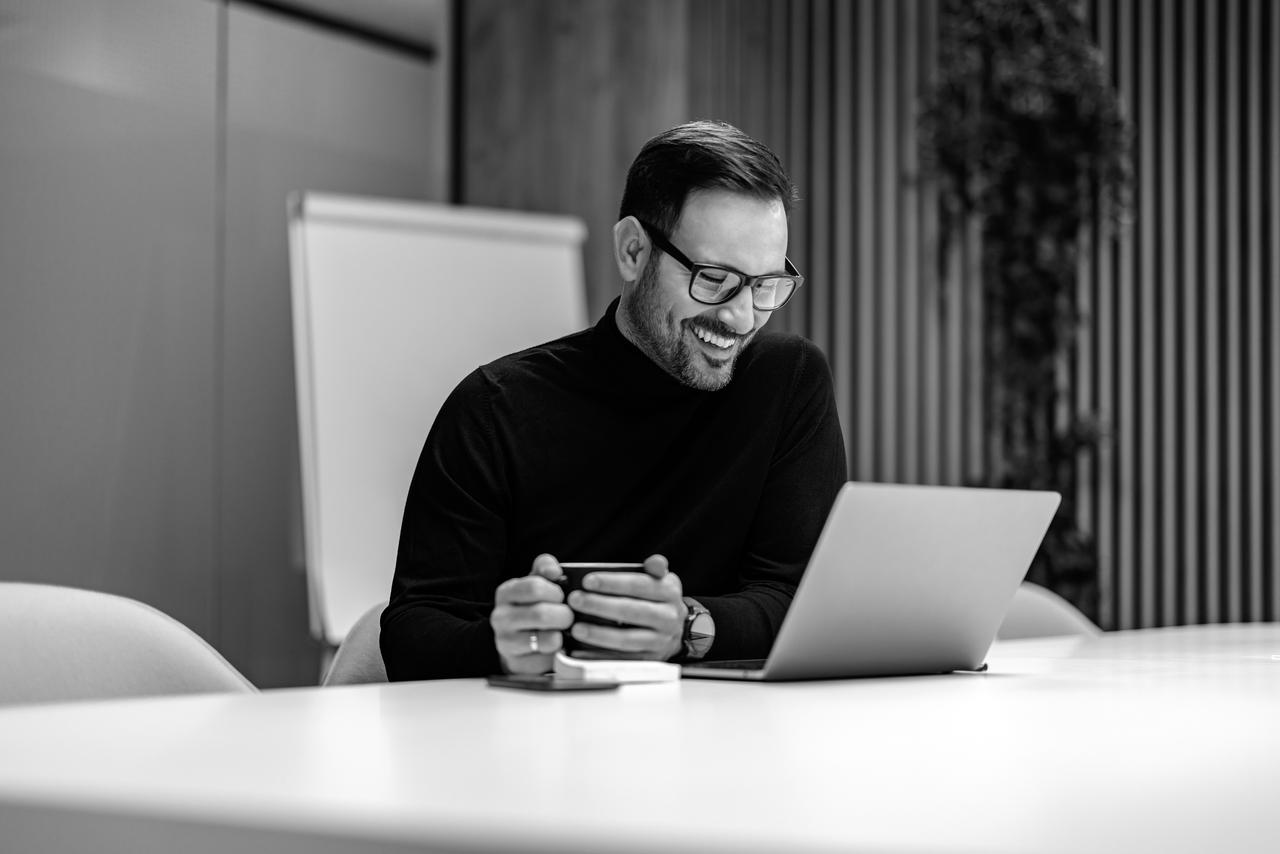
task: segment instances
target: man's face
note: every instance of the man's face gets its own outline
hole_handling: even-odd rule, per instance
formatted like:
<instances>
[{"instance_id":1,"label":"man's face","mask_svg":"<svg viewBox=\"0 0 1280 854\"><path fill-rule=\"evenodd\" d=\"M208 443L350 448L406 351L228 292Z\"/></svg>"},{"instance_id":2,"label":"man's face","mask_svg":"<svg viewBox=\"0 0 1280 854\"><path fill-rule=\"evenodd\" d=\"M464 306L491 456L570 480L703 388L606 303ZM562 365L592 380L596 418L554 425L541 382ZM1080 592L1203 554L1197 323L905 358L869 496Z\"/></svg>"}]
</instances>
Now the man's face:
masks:
<instances>
[{"instance_id":1,"label":"man's face","mask_svg":"<svg viewBox=\"0 0 1280 854\"><path fill-rule=\"evenodd\" d=\"M652 246L648 262L637 281L625 284L618 314L620 330L660 367L688 386L702 390L718 390L730 382L736 360L753 335L767 323L772 313L753 309L750 288L744 288L726 303L712 306L699 303L689 295L689 271L672 257ZM780 200L766 201L723 190L707 190L694 192L687 199L675 232L668 236L671 243L694 262L721 265L752 275L780 271L784 268L788 234L787 218Z\"/></svg>"}]
</instances>

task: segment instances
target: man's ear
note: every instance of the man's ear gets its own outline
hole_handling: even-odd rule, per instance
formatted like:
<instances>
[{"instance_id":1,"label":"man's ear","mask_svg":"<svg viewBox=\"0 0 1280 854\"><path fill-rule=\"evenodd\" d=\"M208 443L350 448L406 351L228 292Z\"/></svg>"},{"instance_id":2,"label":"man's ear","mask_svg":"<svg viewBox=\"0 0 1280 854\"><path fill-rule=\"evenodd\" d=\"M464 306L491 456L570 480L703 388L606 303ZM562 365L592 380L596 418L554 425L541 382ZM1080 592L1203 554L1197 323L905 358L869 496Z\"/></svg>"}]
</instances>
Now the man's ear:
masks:
<instances>
[{"instance_id":1,"label":"man's ear","mask_svg":"<svg viewBox=\"0 0 1280 854\"><path fill-rule=\"evenodd\" d=\"M647 262L650 249L649 238L634 216L627 216L616 223L613 230L614 254L619 273L624 283L631 284L639 279Z\"/></svg>"}]
</instances>

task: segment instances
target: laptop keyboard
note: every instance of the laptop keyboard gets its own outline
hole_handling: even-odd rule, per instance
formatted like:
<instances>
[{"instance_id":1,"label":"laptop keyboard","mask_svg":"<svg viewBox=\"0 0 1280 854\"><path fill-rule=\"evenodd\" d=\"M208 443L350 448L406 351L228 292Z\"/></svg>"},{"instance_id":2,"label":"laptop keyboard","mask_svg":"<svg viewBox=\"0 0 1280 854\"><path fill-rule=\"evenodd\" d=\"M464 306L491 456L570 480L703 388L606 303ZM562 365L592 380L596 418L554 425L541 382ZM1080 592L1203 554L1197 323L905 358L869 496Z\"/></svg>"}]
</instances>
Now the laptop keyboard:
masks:
<instances>
[{"instance_id":1,"label":"laptop keyboard","mask_svg":"<svg viewBox=\"0 0 1280 854\"><path fill-rule=\"evenodd\" d=\"M750 659L748 660L728 660L702 661L690 664L701 668L734 670L756 670L763 669L767 659Z\"/></svg>"}]
</instances>

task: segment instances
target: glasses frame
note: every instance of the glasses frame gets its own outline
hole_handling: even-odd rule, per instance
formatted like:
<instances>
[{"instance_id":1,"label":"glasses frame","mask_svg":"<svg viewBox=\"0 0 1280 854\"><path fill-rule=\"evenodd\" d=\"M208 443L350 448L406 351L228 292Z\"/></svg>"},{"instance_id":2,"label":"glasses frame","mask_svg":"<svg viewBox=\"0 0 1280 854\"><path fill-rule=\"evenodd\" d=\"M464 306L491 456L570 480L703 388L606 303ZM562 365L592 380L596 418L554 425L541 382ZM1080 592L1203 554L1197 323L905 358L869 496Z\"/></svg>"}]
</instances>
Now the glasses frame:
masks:
<instances>
[{"instance_id":1,"label":"glasses frame","mask_svg":"<svg viewBox=\"0 0 1280 854\"><path fill-rule=\"evenodd\" d=\"M690 298L701 304L708 305L722 305L733 300L744 287L752 287L752 307L760 311L777 311L786 305L804 283L805 278L785 255L784 257L785 269L784 273L771 273L753 276L723 265L694 262L672 244L660 230L637 217L637 221L646 232L656 246L683 266L690 272L688 289ZM695 295L693 291L694 285L699 273L704 270L715 270L731 273L741 278L741 282L729 292L726 297L716 302L710 302ZM785 277L795 279L795 285L790 293L777 305L771 308L763 308L755 305L754 283L767 279Z\"/></svg>"}]
</instances>

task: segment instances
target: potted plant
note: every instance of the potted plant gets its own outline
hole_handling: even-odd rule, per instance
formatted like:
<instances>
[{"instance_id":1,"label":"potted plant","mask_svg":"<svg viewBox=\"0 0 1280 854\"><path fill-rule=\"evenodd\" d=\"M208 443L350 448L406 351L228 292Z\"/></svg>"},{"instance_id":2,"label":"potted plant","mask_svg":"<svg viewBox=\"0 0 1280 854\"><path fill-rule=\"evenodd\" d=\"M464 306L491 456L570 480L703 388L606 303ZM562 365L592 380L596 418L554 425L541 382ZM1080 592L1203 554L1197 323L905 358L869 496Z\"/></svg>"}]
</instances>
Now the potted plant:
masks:
<instances>
[{"instance_id":1,"label":"potted plant","mask_svg":"<svg viewBox=\"0 0 1280 854\"><path fill-rule=\"evenodd\" d=\"M1074 400L1058 368L1070 354L1081 318L1076 303L1078 266L1085 229L1100 216L1118 217L1128 207L1130 129L1079 2L1068 0L944 0L940 8L937 81L922 110L922 157L939 188L943 259L948 258L947 243L963 233L965 223L977 218L980 254L984 339L984 425L991 454L986 485L1059 490L1064 501L1028 577L1059 592L1097 621L1097 560L1094 539L1076 523L1078 454L1097 445L1101 430L1093 414L1073 414L1065 424L1055 414L1059 400Z\"/></svg>"}]
</instances>

